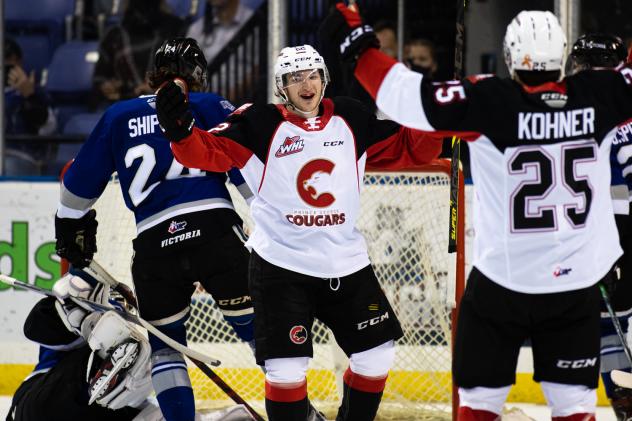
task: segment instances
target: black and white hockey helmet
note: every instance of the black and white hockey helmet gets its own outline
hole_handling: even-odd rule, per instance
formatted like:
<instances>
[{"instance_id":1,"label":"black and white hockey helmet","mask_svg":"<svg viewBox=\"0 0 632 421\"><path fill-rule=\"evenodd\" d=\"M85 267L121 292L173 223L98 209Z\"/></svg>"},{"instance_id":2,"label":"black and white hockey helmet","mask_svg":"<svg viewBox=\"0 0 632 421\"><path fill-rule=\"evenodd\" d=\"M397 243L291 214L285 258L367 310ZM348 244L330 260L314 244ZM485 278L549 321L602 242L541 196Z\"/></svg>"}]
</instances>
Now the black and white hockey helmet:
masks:
<instances>
[{"instance_id":1,"label":"black and white hockey helmet","mask_svg":"<svg viewBox=\"0 0 632 421\"><path fill-rule=\"evenodd\" d=\"M174 38L165 41L155 53L154 64L154 70L156 74L162 72L168 74L171 78L175 77L179 77L185 80L189 85L198 84L200 90L204 91L207 87L207 62L202 51L195 40L191 38Z\"/></svg>"},{"instance_id":2,"label":"black and white hockey helmet","mask_svg":"<svg viewBox=\"0 0 632 421\"><path fill-rule=\"evenodd\" d=\"M626 60L627 52L623 41L618 37L611 34L594 33L581 35L574 44L570 54L570 66L573 73L581 70L593 68L613 68L618 66Z\"/></svg>"}]
</instances>

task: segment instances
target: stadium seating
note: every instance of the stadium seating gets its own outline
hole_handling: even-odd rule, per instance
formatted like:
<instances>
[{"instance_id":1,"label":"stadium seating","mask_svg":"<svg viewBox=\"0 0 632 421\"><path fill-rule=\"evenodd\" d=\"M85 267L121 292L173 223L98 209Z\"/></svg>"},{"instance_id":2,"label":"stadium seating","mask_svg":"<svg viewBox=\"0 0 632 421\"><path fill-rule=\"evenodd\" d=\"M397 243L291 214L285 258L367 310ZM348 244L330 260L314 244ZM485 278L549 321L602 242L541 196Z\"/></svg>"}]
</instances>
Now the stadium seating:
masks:
<instances>
[{"instance_id":1,"label":"stadium seating","mask_svg":"<svg viewBox=\"0 0 632 421\"><path fill-rule=\"evenodd\" d=\"M13 0L4 2L5 21L4 26L6 35L16 39L23 50L25 69L39 71L47 65L51 57L51 53L68 37L66 33L66 21L70 22L75 10L75 0Z\"/></svg>"},{"instance_id":2,"label":"stadium seating","mask_svg":"<svg viewBox=\"0 0 632 421\"><path fill-rule=\"evenodd\" d=\"M41 174L42 166L40 162L39 162L28 153L14 149L8 148L5 150L4 165L4 170L2 175L7 176L12 176L17 177L39 175Z\"/></svg>"},{"instance_id":3,"label":"stadium seating","mask_svg":"<svg viewBox=\"0 0 632 421\"><path fill-rule=\"evenodd\" d=\"M62 134L67 135L81 135L86 136L90 134L98 122L102 115L103 114L98 112L96 113L82 113L74 115L68 119L62 130Z\"/></svg>"},{"instance_id":4,"label":"stadium seating","mask_svg":"<svg viewBox=\"0 0 632 421\"><path fill-rule=\"evenodd\" d=\"M92 78L95 66L98 59L98 42L91 42L71 41L60 46L54 53L48 72L48 77L45 87L54 103L59 127L63 128L70 117L75 114L88 112L87 102L92 92Z\"/></svg>"}]
</instances>

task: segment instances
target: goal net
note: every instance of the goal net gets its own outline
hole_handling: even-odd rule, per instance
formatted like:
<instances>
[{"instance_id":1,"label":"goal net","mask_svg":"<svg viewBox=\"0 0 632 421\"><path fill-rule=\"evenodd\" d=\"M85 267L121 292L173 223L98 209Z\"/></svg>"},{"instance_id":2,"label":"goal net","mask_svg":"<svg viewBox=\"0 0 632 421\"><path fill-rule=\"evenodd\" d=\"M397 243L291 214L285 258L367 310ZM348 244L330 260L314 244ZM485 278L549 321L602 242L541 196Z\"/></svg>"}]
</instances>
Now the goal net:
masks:
<instances>
[{"instance_id":1,"label":"goal net","mask_svg":"<svg viewBox=\"0 0 632 421\"><path fill-rule=\"evenodd\" d=\"M449 202L449 160L436 160L431 164L414 171L400 172L369 172L365 175L358 226L366 238L371 259L378 278L400 321L405 334L396 344L395 364L390 373L377 419L398 420L451 419L453 390L451 378L452 313L463 286L463 214L459 217L460 247L458 255L447 253ZM247 344L242 343L223 319L211 296L199 288L192 298L192 311L188 326L188 342L191 347L221 360L222 365L215 370L239 394L263 414L264 392L264 376ZM132 285L130 267L135 226L132 213L125 207L118 182L113 180L96 204L98 223L98 252L94 258L120 281ZM308 372L308 395L315 406L330 418L334 418L342 393L342 375L348 364L346 357L337 346L329 329L317 320L312 329L314 356ZM201 407L221 407L232 404L229 398L195 367L191 366L190 371L197 404ZM252 226L247 206L234 187L229 185L237 210L247 225ZM463 189L461 185L460 194L463 203Z\"/></svg>"}]
</instances>

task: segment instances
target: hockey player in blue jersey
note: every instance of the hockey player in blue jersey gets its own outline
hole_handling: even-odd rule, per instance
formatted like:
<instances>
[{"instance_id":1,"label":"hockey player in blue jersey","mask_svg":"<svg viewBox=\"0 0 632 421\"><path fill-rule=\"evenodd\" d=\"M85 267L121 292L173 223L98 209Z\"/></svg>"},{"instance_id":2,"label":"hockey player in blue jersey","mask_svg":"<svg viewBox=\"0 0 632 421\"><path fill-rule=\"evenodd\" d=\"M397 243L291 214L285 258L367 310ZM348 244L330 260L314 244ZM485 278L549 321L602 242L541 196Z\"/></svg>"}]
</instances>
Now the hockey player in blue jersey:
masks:
<instances>
[{"instance_id":1,"label":"hockey player in blue jersey","mask_svg":"<svg viewBox=\"0 0 632 421\"><path fill-rule=\"evenodd\" d=\"M612 289L612 304L624 331L628 331L628 319L632 314L632 268L629 261L632 250L632 227L630 223L630 193L632 189L632 121L619 126L612 145L611 156L611 193L620 242L625 254L619 259L617 271L618 279ZM602 313L601 348L601 375L607 394L618 420L623 421L632 419L632 390L615 386L610 377L610 372L615 369L631 372L631 367L609 315L604 307ZM620 66L626 61L626 50L621 38L608 34L589 34L579 37L573 46L569 60L571 73L575 73L587 69L612 69Z\"/></svg>"},{"instance_id":2,"label":"hockey player in blue jersey","mask_svg":"<svg viewBox=\"0 0 632 421\"><path fill-rule=\"evenodd\" d=\"M226 320L243 341L252 342L253 310L248 290L247 273L249 255L242 242L241 220L235 211L225 184L226 175L184 167L176 161L159 127L154 104L156 96L150 95L117 103L108 108L63 178L61 197L55 220L57 253L77 268L89 264L96 249L96 212L90 208L103 191L113 172L117 171L126 206L136 215L137 237L133 243L135 253L132 264L132 275L142 317L179 342L186 344L185 323L189 315L191 297L197 280L213 296ZM191 39L180 38L167 41L156 51L154 69L149 75L150 87L157 89L167 80L182 78L191 90L190 99L197 127L208 130L223 121L234 109L230 103L217 95L205 93L207 63L196 42ZM166 421L193 421L195 412L193 393L184 357L150 334L153 386ZM238 186L244 182L237 170L230 172L231 181Z\"/></svg>"}]
</instances>

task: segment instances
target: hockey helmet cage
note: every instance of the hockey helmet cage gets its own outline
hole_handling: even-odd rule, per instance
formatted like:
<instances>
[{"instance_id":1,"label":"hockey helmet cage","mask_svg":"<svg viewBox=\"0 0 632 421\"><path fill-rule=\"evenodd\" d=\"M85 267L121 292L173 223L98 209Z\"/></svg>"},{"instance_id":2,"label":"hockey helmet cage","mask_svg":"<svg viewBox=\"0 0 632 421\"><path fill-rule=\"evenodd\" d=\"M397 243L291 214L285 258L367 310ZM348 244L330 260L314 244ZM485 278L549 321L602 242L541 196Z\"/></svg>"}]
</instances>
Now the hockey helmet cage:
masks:
<instances>
[{"instance_id":1,"label":"hockey helmet cage","mask_svg":"<svg viewBox=\"0 0 632 421\"><path fill-rule=\"evenodd\" d=\"M321 101L326 87L330 80L328 71L323 58L311 45L300 45L302 46L286 47L281 50L276 60L274 68L275 82L275 94L281 98L286 103L290 102L284 89L285 87L284 76L290 73L299 71L316 69L321 73L321 77L323 81L323 89L321 93Z\"/></svg>"},{"instance_id":2,"label":"hockey helmet cage","mask_svg":"<svg viewBox=\"0 0 632 421\"><path fill-rule=\"evenodd\" d=\"M154 69L157 71L162 68L168 69L168 72L181 77L186 80L191 79L196 82L201 86L202 90L206 90L208 77L207 74L207 62L202 51L198 45L196 39L180 37L166 40L155 53L154 62Z\"/></svg>"},{"instance_id":3,"label":"hockey helmet cage","mask_svg":"<svg viewBox=\"0 0 632 421\"><path fill-rule=\"evenodd\" d=\"M585 34L579 37L571 49L570 58L573 70L589 69L594 67L613 68L626 61L627 51L623 42L619 37L610 34L595 33L591 34Z\"/></svg>"},{"instance_id":4,"label":"hockey helmet cage","mask_svg":"<svg viewBox=\"0 0 632 421\"><path fill-rule=\"evenodd\" d=\"M507 27L503 45L505 60L512 78L517 70L532 71L560 71L560 79L563 75L567 43L566 37L555 15L548 11L522 11L515 17Z\"/></svg>"}]
</instances>

